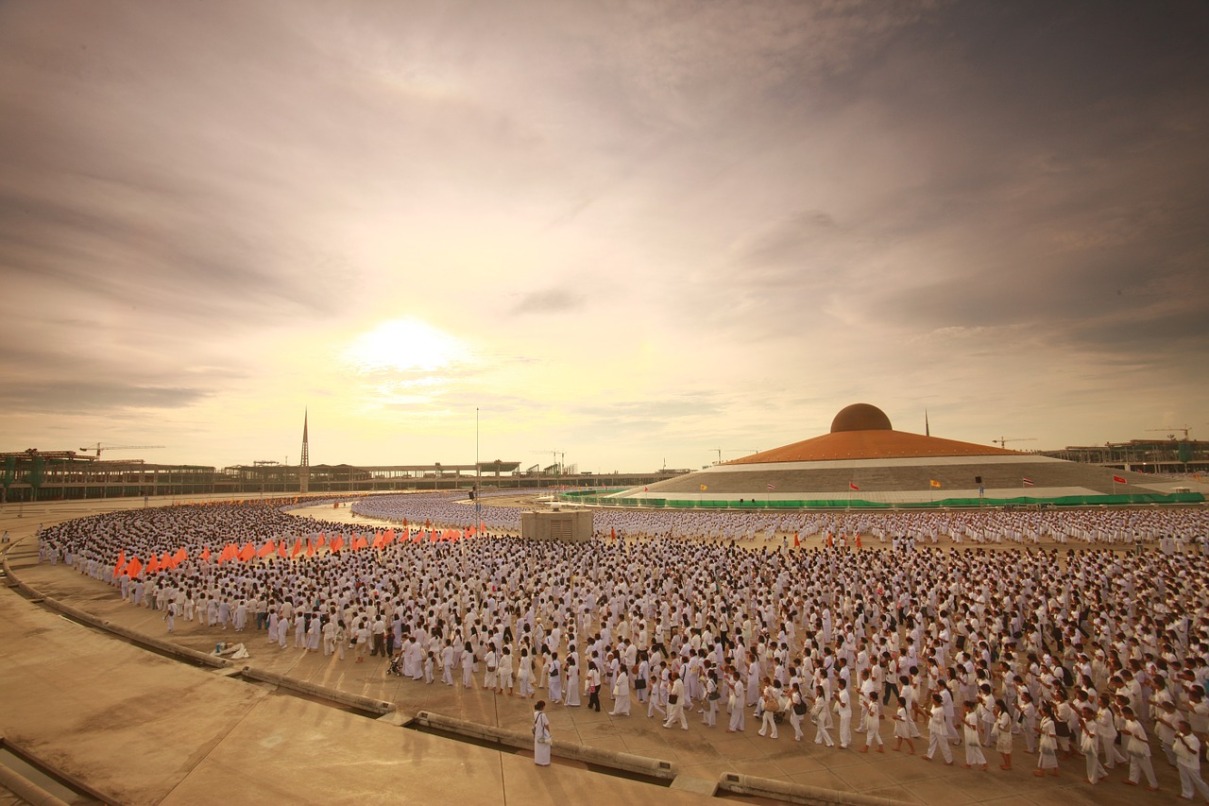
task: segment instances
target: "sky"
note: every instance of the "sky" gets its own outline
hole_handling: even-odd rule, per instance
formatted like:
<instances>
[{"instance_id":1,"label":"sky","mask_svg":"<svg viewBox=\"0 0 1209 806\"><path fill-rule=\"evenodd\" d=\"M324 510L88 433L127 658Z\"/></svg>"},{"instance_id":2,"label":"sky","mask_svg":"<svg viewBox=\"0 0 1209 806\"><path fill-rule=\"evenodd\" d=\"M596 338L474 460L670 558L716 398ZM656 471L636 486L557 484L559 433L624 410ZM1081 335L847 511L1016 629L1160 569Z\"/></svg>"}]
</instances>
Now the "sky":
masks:
<instances>
[{"instance_id":1,"label":"sky","mask_svg":"<svg viewBox=\"0 0 1209 806\"><path fill-rule=\"evenodd\" d=\"M0 451L115 446L106 458L226 466L269 460L298 463L304 412L309 416L310 464L467 464L498 459L603 472L699 467L826 433L836 411L858 401L882 407L896 429L933 435L1030 451L1151 437L1188 427L1193 438L1209 439L1209 5L1194 0L1034 2L514 0L510 2L8 2L0 15Z\"/></svg>"}]
</instances>

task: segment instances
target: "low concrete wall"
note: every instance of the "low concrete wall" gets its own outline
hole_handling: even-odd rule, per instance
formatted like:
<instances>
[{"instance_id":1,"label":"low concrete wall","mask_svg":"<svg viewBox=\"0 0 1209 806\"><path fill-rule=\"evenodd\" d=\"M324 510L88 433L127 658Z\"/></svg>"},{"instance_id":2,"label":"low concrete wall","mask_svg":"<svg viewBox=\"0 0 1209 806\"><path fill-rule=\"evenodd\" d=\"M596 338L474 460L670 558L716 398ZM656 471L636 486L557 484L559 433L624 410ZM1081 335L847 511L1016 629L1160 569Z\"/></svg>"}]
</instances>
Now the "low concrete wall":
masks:
<instances>
[{"instance_id":1,"label":"low concrete wall","mask_svg":"<svg viewBox=\"0 0 1209 806\"><path fill-rule=\"evenodd\" d=\"M277 673L265 671L249 666L244 666L241 673L243 677L268 683L287 689L381 715L395 711L395 704L352 693L346 692L291 678Z\"/></svg>"},{"instance_id":2,"label":"low concrete wall","mask_svg":"<svg viewBox=\"0 0 1209 806\"><path fill-rule=\"evenodd\" d=\"M556 738L552 746L552 755L593 765L618 769L662 780L673 780L677 774L673 762L622 752L589 747L572 743L559 743ZM426 711L420 711L414 720L423 726L450 733L498 743L519 749L533 749L533 738L530 732L501 728L467 721Z\"/></svg>"},{"instance_id":3,"label":"low concrete wall","mask_svg":"<svg viewBox=\"0 0 1209 806\"><path fill-rule=\"evenodd\" d=\"M0 764L0 786L11 792L23 801L27 802L33 806L68 806L66 803L4 765Z\"/></svg>"},{"instance_id":4,"label":"low concrete wall","mask_svg":"<svg viewBox=\"0 0 1209 806\"><path fill-rule=\"evenodd\" d=\"M773 779L728 772L722 775L719 781L718 789L736 794L770 798L798 804L808 804L812 806L901 806L901 802L879 797L838 791Z\"/></svg>"}]
</instances>

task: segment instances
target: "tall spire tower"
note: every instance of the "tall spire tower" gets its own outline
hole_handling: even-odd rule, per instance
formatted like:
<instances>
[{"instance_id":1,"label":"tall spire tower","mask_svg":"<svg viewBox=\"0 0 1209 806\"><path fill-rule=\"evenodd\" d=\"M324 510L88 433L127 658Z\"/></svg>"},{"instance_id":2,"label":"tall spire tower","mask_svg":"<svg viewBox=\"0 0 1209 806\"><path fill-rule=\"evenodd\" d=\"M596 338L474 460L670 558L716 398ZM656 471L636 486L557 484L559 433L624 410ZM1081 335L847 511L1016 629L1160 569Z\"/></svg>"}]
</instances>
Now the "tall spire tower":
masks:
<instances>
[{"instance_id":1,"label":"tall spire tower","mask_svg":"<svg viewBox=\"0 0 1209 806\"><path fill-rule=\"evenodd\" d=\"M299 471L299 482L300 486L299 490L301 494L305 494L309 492L309 447L308 428L309 410L304 409L304 423Z\"/></svg>"}]
</instances>

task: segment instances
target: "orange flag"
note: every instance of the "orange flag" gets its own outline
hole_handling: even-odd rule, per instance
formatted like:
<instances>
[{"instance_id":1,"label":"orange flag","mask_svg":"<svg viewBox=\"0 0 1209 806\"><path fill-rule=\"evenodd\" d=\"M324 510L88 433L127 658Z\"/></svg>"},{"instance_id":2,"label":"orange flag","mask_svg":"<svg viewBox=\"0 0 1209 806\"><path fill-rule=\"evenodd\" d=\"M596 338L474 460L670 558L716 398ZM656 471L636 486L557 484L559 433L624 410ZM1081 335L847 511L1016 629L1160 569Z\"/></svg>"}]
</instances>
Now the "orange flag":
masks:
<instances>
[{"instance_id":1,"label":"orange flag","mask_svg":"<svg viewBox=\"0 0 1209 806\"><path fill-rule=\"evenodd\" d=\"M158 571L160 567L160 564L155 554L153 552L150 558L146 565L146 571L148 575L152 574Z\"/></svg>"},{"instance_id":2,"label":"orange flag","mask_svg":"<svg viewBox=\"0 0 1209 806\"><path fill-rule=\"evenodd\" d=\"M251 542L247 542L239 552L238 557L240 560L245 562L249 561L255 557L257 552L255 548Z\"/></svg>"},{"instance_id":3,"label":"orange flag","mask_svg":"<svg viewBox=\"0 0 1209 806\"><path fill-rule=\"evenodd\" d=\"M275 552L277 550L273 540L269 539L256 553L257 557L263 558Z\"/></svg>"},{"instance_id":4,"label":"orange flag","mask_svg":"<svg viewBox=\"0 0 1209 806\"><path fill-rule=\"evenodd\" d=\"M302 551L302 546L301 539L297 539L294 544L291 550L290 555L291 558L296 558Z\"/></svg>"},{"instance_id":5,"label":"orange flag","mask_svg":"<svg viewBox=\"0 0 1209 806\"><path fill-rule=\"evenodd\" d=\"M794 546L796 547L800 547L800 540L799 533L795 531L794 540Z\"/></svg>"},{"instance_id":6,"label":"orange flag","mask_svg":"<svg viewBox=\"0 0 1209 806\"><path fill-rule=\"evenodd\" d=\"M287 559L289 555L288 556L285 539L278 542L277 549L277 555L283 559Z\"/></svg>"},{"instance_id":7,"label":"orange flag","mask_svg":"<svg viewBox=\"0 0 1209 806\"><path fill-rule=\"evenodd\" d=\"M188 559L188 552L184 547L180 547L173 557L173 566L174 568Z\"/></svg>"},{"instance_id":8,"label":"orange flag","mask_svg":"<svg viewBox=\"0 0 1209 806\"><path fill-rule=\"evenodd\" d=\"M127 575L131 578L137 577L143 566L139 559L135 555L127 565L126 570Z\"/></svg>"},{"instance_id":9,"label":"orange flag","mask_svg":"<svg viewBox=\"0 0 1209 806\"><path fill-rule=\"evenodd\" d=\"M123 548L120 552L113 571L113 577L118 577L122 575L126 565L126 558L125 551Z\"/></svg>"},{"instance_id":10,"label":"orange flag","mask_svg":"<svg viewBox=\"0 0 1209 806\"><path fill-rule=\"evenodd\" d=\"M200 558L204 561L209 561L211 556L211 550L207 545L200 554Z\"/></svg>"},{"instance_id":11,"label":"orange flag","mask_svg":"<svg viewBox=\"0 0 1209 806\"><path fill-rule=\"evenodd\" d=\"M358 535L353 541L352 549L356 552L369 547L369 544L365 537Z\"/></svg>"},{"instance_id":12,"label":"orange flag","mask_svg":"<svg viewBox=\"0 0 1209 806\"><path fill-rule=\"evenodd\" d=\"M333 538L330 542L329 546L330 550L334 553L340 551L343 546L343 541L342 537L338 536Z\"/></svg>"}]
</instances>

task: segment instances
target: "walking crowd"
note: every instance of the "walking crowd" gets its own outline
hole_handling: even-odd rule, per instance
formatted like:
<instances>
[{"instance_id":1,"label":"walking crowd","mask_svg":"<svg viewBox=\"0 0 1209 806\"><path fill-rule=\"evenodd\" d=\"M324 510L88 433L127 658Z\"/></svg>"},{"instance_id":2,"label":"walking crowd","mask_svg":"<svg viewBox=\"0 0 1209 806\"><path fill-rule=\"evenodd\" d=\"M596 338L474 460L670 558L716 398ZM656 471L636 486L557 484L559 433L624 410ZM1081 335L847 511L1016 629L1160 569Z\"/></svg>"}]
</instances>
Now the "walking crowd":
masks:
<instances>
[{"instance_id":1,"label":"walking crowd","mask_svg":"<svg viewBox=\"0 0 1209 806\"><path fill-rule=\"evenodd\" d=\"M279 648L293 647L343 660L350 645L356 662L378 655L406 679L543 699L553 707L585 707L619 717L659 718L664 728L689 730L690 716L707 730L756 731L772 741L787 723L795 741L866 752L904 751L952 765L957 746L967 767L987 771L991 752L1004 774L1017 769L1023 751L1037 776L1074 768L1092 785L1122 766L1124 783L1158 788L1151 753L1178 770L1183 797L1209 797L1199 769L1209 728L1209 520L1202 509L1040 513L953 515L808 514L797 528L832 527L845 538L809 548L768 541L760 547L660 523L622 532L605 525L588 544L547 543L491 534L456 542L416 542L417 529L381 549L264 556L225 564L202 552L228 541L299 540L350 530L350 525L293 518L268 503L135 510L95 516L40 531L42 559L67 564L118 587L124 600L207 626L256 633ZM940 546L929 532L941 523L960 524L959 534L1028 534L1028 529L1078 536L1076 547L1034 548L1026 537L1015 551L989 550L947 531L949 541L969 547ZM113 573L118 554L171 553L184 547L187 559L173 567L132 577ZM413 523L432 517L421 496L408 496L397 505ZM860 550L845 537L865 535Z\"/></svg>"}]
</instances>

